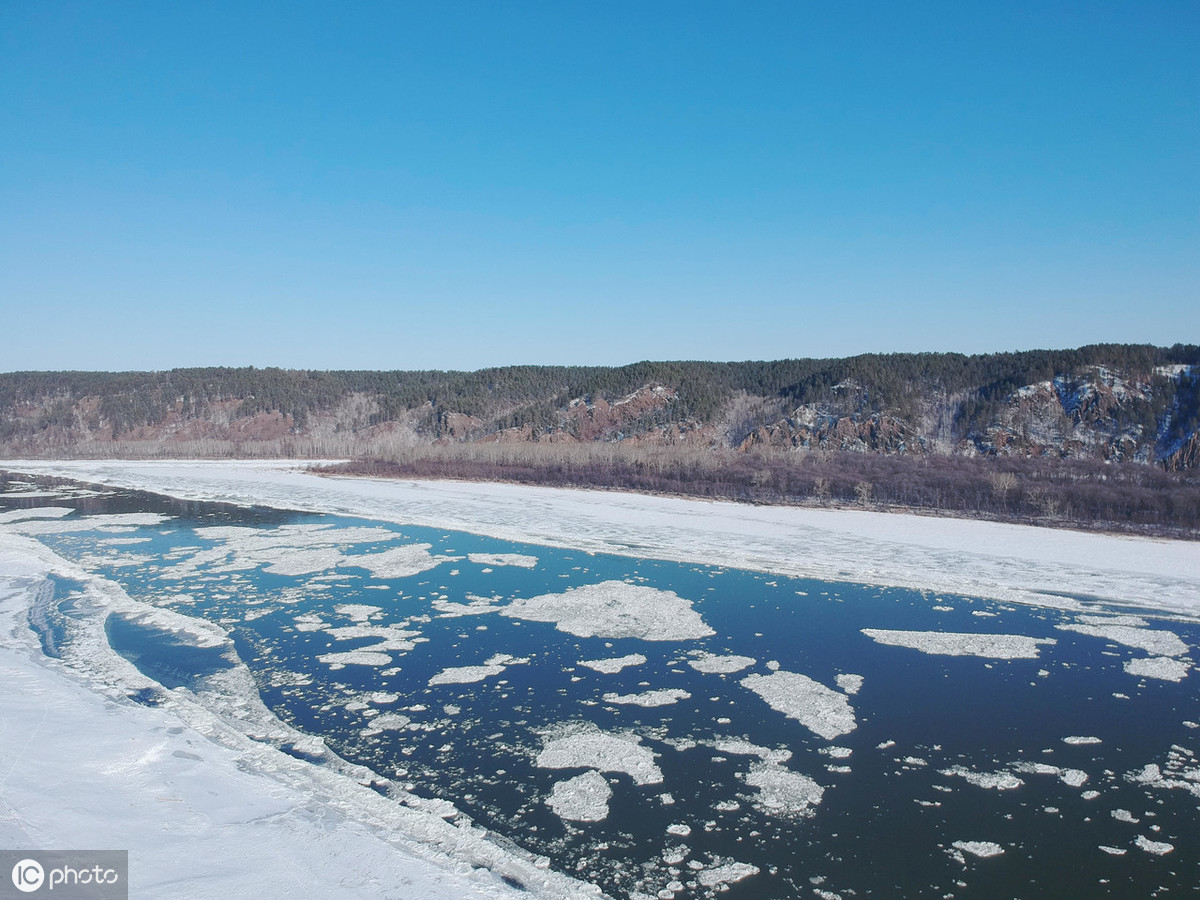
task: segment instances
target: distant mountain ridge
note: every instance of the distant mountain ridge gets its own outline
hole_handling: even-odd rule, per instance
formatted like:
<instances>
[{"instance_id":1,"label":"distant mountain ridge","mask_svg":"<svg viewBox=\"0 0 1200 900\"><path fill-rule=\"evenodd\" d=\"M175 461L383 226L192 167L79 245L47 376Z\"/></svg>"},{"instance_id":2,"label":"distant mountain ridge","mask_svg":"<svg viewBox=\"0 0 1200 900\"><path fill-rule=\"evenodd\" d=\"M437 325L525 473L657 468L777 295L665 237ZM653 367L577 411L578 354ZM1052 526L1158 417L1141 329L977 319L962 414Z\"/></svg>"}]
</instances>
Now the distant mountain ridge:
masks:
<instances>
[{"instance_id":1,"label":"distant mountain ridge","mask_svg":"<svg viewBox=\"0 0 1200 900\"><path fill-rule=\"evenodd\" d=\"M515 366L468 372L410 371L311 371L246 368L179 369L152 373L25 372L0 375L0 453L4 456L326 456L385 455L389 448L441 443L613 442L759 451L825 450L904 455L1020 456L1141 462L1172 470L1200 468L1200 347L1106 344L1059 351L1032 351L968 356L950 353L897 354L762 362L642 362L620 367Z\"/></svg>"}]
</instances>

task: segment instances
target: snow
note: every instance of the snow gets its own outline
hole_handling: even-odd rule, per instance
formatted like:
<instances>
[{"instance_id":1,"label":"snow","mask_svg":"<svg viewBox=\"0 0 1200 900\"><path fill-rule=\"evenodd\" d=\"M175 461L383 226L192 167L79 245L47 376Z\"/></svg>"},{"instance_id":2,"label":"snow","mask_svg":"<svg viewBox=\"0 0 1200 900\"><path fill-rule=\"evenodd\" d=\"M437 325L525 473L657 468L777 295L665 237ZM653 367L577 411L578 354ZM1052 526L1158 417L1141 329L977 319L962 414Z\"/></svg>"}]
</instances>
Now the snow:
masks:
<instances>
[{"instance_id":1,"label":"snow","mask_svg":"<svg viewBox=\"0 0 1200 900\"><path fill-rule=\"evenodd\" d=\"M535 897L594 897L597 890L538 866L536 860L495 844L470 823L451 824L408 803L386 798L360 783L377 776L327 753L322 744L286 727L259 705L252 680L242 666L224 676L230 703L201 705L188 690L162 691L162 704L151 708L133 703L127 695L151 684L106 644L102 619L109 610L131 615L147 610L113 585L59 558L35 542L10 534L0 534L0 720L10 724L0 748L1 843L7 847L119 847L131 851L130 896L224 900L229 897L280 895L417 900ZM76 611L97 611L82 620L62 660L47 658L24 621L27 609L50 572L85 584ZM328 762L318 767L275 748L270 739L312 750ZM528 894L501 882L502 875L530 888ZM13 723L31 723L27 733L12 731ZM260 732L263 739L251 740L246 730Z\"/></svg>"},{"instance_id":2,"label":"snow","mask_svg":"<svg viewBox=\"0 0 1200 900\"><path fill-rule=\"evenodd\" d=\"M928 654L958 656L974 656L996 659L1015 659L1038 658L1040 644L1054 645L1056 641L1050 638L1036 638L1020 635L908 631L864 628L861 632L878 643L915 649Z\"/></svg>"},{"instance_id":3,"label":"snow","mask_svg":"<svg viewBox=\"0 0 1200 900\"><path fill-rule=\"evenodd\" d=\"M506 539L577 549L709 564L716 558L729 565L787 575L917 588L1057 607L1079 606L1061 595L1084 595L1132 606L1194 616L1200 613L1200 544L956 519L862 511L758 506L623 493L498 484L326 477L304 472L305 461L152 461L22 460L3 463L9 471L56 475L119 487L156 491L178 497L370 517L386 521L454 529Z\"/></svg>"},{"instance_id":4,"label":"snow","mask_svg":"<svg viewBox=\"0 0 1200 900\"><path fill-rule=\"evenodd\" d=\"M642 665L647 662L647 657L641 654L629 654L621 657L605 659L581 660L578 664L604 674L614 674L627 667Z\"/></svg>"},{"instance_id":5,"label":"snow","mask_svg":"<svg viewBox=\"0 0 1200 900\"><path fill-rule=\"evenodd\" d=\"M759 695L771 708L797 721L821 737L830 740L854 730L857 726L854 711L845 696L802 674L780 670L766 676L755 674L742 679L740 684Z\"/></svg>"},{"instance_id":6,"label":"snow","mask_svg":"<svg viewBox=\"0 0 1200 900\"><path fill-rule=\"evenodd\" d=\"M589 771L568 780L555 783L547 803L559 818L572 821L595 822L607 818L612 790L607 780L596 770Z\"/></svg>"},{"instance_id":7,"label":"snow","mask_svg":"<svg viewBox=\"0 0 1200 900\"><path fill-rule=\"evenodd\" d=\"M650 641L674 641L695 639L715 634L692 607L691 602L670 591L612 580L601 583L572 588L561 594L548 594L526 599L516 599L500 611L503 616L527 620L554 623L558 630L581 637L634 638Z\"/></svg>"}]
</instances>

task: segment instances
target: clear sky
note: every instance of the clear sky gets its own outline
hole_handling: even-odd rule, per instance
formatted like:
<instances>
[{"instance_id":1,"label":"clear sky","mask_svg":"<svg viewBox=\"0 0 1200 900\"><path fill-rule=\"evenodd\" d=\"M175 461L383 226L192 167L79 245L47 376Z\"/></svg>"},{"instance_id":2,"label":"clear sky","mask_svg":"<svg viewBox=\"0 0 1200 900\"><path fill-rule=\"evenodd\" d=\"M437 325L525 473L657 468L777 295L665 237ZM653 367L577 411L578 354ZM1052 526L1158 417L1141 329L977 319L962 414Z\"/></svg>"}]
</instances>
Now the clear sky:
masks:
<instances>
[{"instance_id":1,"label":"clear sky","mask_svg":"<svg viewBox=\"0 0 1200 900\"><path fill-rule=\"evenodd\" d=\"M0 369L159 369L197 365L273 365L302 368L476 368L514 363L619 364L642 359L754 359L920 350L990 351L1104 342L1200 343L1200 2L1174 2L675 2L161 2L0 2Z\"/></svg>"}]
</instances>

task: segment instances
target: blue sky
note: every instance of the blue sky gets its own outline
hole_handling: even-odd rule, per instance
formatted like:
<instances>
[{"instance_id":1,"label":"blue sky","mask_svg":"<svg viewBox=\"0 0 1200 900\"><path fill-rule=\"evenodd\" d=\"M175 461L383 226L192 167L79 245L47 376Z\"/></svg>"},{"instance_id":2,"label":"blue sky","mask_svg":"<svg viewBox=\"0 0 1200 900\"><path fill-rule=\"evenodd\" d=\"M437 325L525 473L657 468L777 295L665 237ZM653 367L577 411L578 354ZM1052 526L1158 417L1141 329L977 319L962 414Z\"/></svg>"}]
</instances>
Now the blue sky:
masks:
<instances>
[{"instance_id":1,"label":"blue sky","mask_svg":"<svg viewBox=\"0 0 1200 900\"><path fill-rule=\"evenodd\" d=\"M1184 2L709 3L625 2L64 3L0 2L0 306L6 337L0 369L159 369L196 365L273 365L302 368L474 368L515 363L619 364L642 359L753 359L927 350L974 352L1115 342L1200 342L1200 3Z\"/></svg>"}]
</instances>

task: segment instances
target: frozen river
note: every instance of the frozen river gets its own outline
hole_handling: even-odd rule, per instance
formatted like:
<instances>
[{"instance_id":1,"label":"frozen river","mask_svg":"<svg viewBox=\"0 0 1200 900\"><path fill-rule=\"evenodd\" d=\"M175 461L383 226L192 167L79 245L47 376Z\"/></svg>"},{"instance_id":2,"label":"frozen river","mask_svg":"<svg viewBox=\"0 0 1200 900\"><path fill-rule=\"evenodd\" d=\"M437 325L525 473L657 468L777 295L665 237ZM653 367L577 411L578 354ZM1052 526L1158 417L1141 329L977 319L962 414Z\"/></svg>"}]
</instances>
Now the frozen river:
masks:
<instances>
[{"instance_id":1,"label":"frozen river","mask_svg":"<svg viewBox=\"0 0 1200 900\"><path fill-rule=\"evenodd\" d=\"M1195 546L1055 534L1040 540L1045 564L1014 553L1029 530L948 530L941 519L889 538L886 515L826 529L809 520L785 529L751 509L724 532L691 523L693 538L667 548L674 507L649 502L639 531L634 499L614 499L625 529L586 508L597 496L582 495L577 533L537 534L526 503L503 517L504 492L491 490L474 510L430 489L421 506L379 487L375 500L357 503L372 483L354 482L332 503L319 498L339 482L251 467L177 469L174 480L134 468L74 473L121 486L95 490L18 478L0 498L1 561L52 551L55 574L29 601L36 645L55 666L84 668L147 715L199 709L261 749L254 767L276 778L281 762L371 788L370 828L393 807L410 817L391 826L500 877L483 887L563 894L596 886L612 897L1143 896L1195 887L1200 861L1193 839L1200 821L1200 709L1191 662L1197 644ZM531 494L558 510L570 493ZM727 505L692 504L697 520Z\"/></svg>"}]
</instances>

